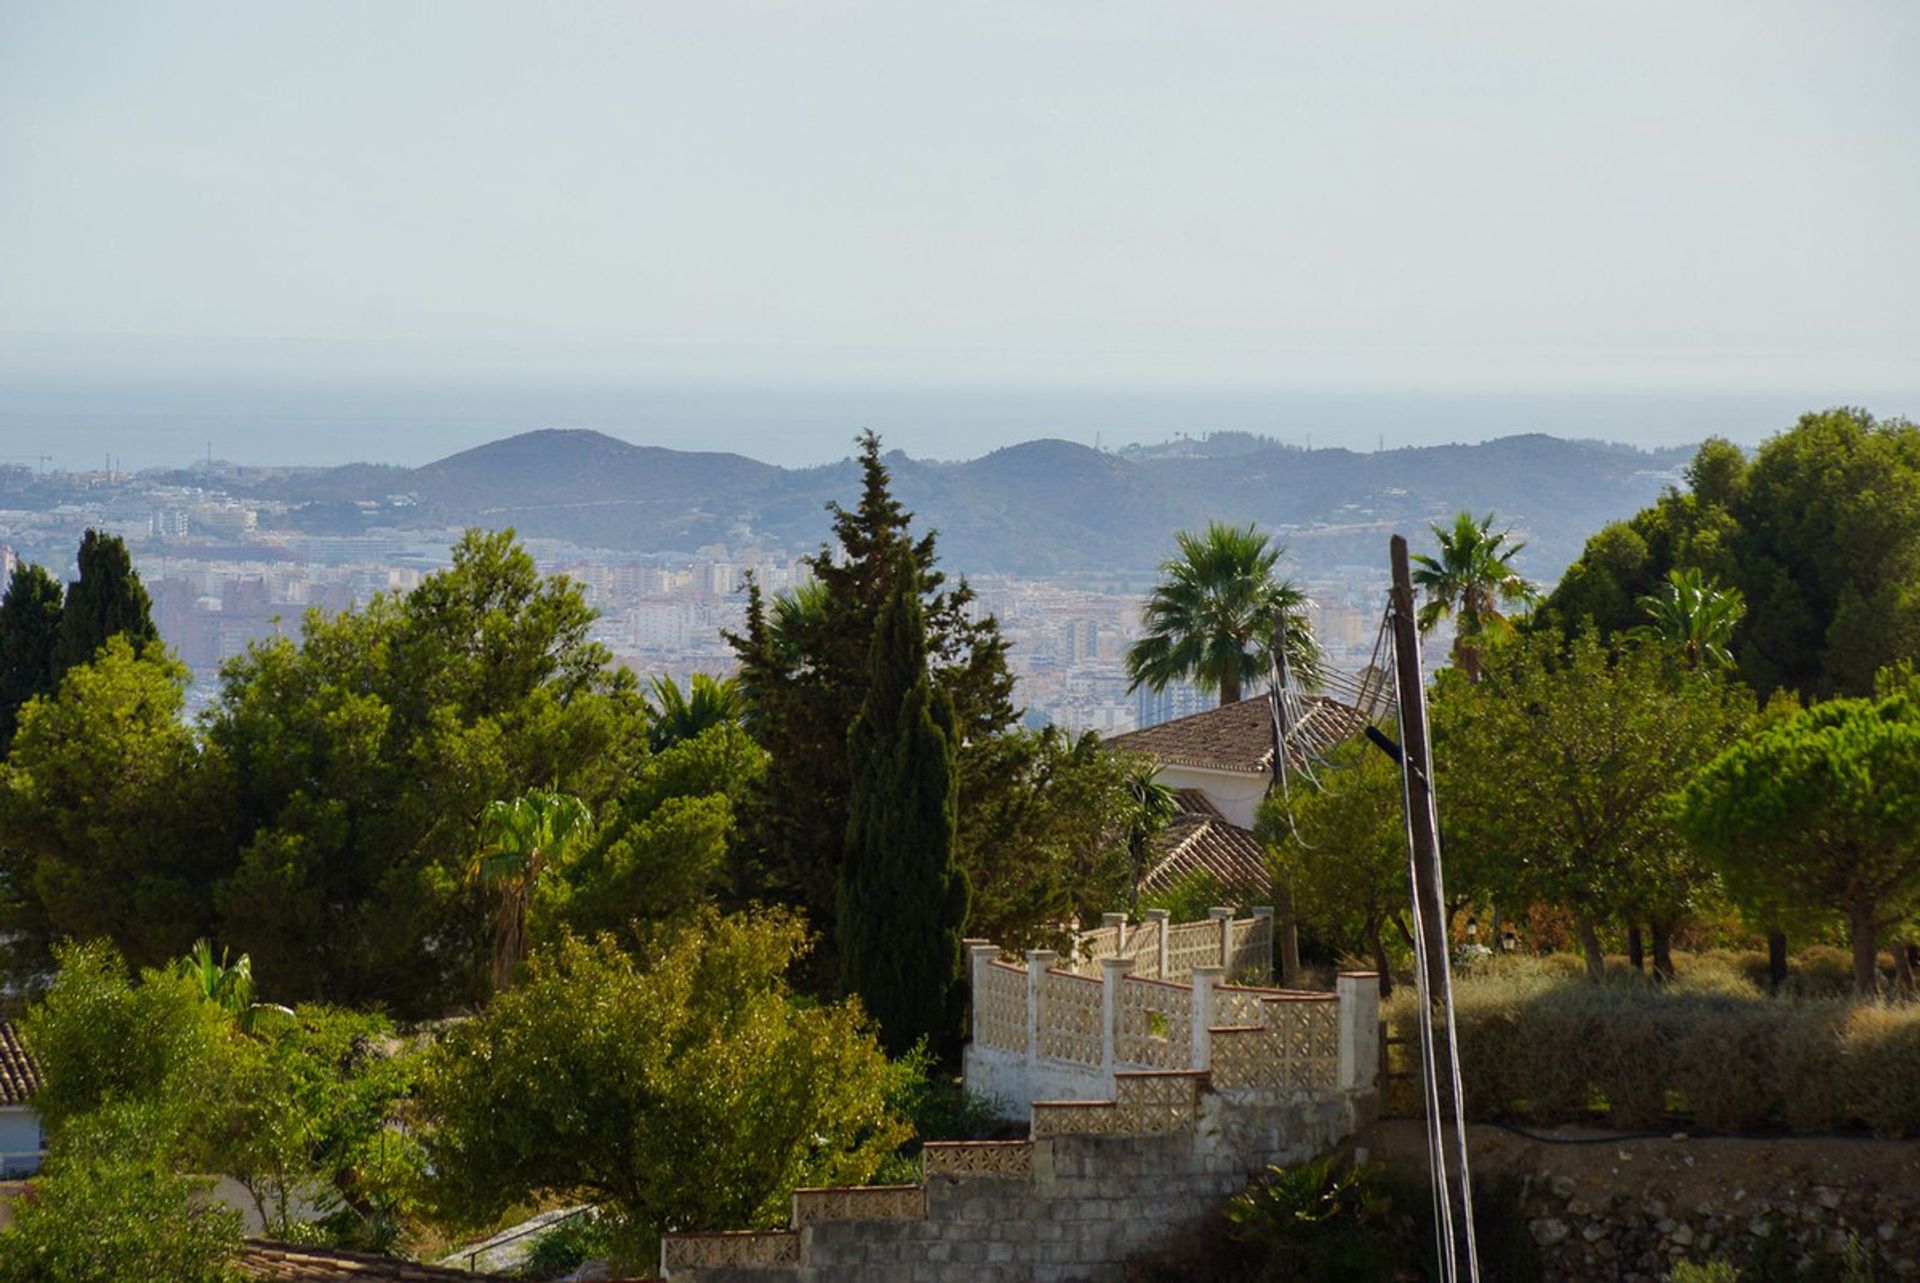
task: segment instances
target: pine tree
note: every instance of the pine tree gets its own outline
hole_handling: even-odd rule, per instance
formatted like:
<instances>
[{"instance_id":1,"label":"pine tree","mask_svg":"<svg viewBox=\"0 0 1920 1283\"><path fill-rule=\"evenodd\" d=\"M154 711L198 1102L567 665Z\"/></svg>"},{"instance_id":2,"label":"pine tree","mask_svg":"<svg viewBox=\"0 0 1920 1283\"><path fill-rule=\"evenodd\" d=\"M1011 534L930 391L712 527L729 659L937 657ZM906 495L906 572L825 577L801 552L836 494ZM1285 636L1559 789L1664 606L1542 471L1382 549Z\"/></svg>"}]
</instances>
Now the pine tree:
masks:
<instances>
[{"instance_id":1,"label":"pine tree","mask_svg":"<svg viewBox=\"0 0 1920 1283\"><path fill-rule=\"evenodd\" d=\"M747 724L771 758L766 779L748 808L749 851L737 873L738 896L797 906L824 935L804 982L814 990L832 989L840 971L835 933L841 865L848 830L851 787L848 734L873 683L872 650L877 620L903 574L910 575L921 616L925 662L933 689L949 700L957 745L961 813L970 813L974 796L1016 785L979 747L1017 722L1005 642L992 615L973 617L974 593L964 580L951 587L936 569L935 533L913 536L913 515L895 499L878 437L869 432L860 437L861 498L852 510L831 503L834 543L804 560L818 587L801 597L770 602L752 585L744 632L728 637L740 661L737 676L748 703Z\"/></svg>"},{"instance_id":2,"label":"pine tree","mask_svg":"<svg viewBox=\"0 0 1920 1283\"><path fill-rule=\"evenodd\" d=\"M897 1056L924 1038L936 1050L948 1050L958 1032L963 928L970 894L954 858L957 784L953 700L933 685L928 668L927 633L910 552L897 557L892 589L877 620L870 651L870 685L848 737L851 792L838 906L838 932L843 987L859 995L879 1024L883 1046Z\"/></svg>"},{"instance_id":3,"label":"pine tree","mask_svg":"<svg viewBox=\"0 0 1920 1283\"><path fill-rule=\"evenodd\" d=\"M133 566L123 539L88 528L78 551L79 579L69 586L61 616L60 634L52 656L55 679L74 666L90 662L109 638L124 634L137 649L159 637L150 616L150 599Z\"/></svg>"},{"instance_id":4,"label":"pine tree","mask_svg":"<svg viewBox=\"0 0 1920 1283\"><path fill-rule=\"evenodd\" d=\"M58 581L38 564L21 563L15 566L0 604L0 756L4 756L13 739L20 709L33 697L51 693L55 686L54 653L61 625L62 595Z\"/></svg>"}]
</instances>

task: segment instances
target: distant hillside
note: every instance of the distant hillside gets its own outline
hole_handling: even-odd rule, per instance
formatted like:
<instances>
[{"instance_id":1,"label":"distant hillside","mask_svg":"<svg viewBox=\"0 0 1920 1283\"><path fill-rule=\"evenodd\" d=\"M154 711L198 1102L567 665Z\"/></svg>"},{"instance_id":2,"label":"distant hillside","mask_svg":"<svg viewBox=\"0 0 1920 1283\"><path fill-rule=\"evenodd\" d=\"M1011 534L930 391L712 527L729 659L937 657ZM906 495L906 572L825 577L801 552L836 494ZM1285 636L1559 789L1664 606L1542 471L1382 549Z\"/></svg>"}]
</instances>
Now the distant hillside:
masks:
<instances>
[{"instance_id":1,"label":"distant hillside","mask_svg":"<svg viewBox=\"0 0 1920 1283\"><path fill-rule=\"evenodd\" d=\"M974 573L1147 572L1165 554L1172 530L1219 518L1279 528L1307 572L1380 560L1389 530L1414 532L1460 508L1497 512L1530 541L1521 563L1537 579L1555 579L1593 530L1646 504L1675 479L1692 449L1647 450L1529 434L1473 445L1412 448L1369 454L1340 450L1313 451L1242 437L1165 454L1113 454L1058 440L1037 440L954 465L889 456L899 495L926 523L939 527L947 564ZM524 434L455 455L413 471L336 469L277 484L278 497L339 500L358 483L388 495L406 489L419 495L421 524L515 525L524 533L616 549L663 551L758 538L806 548L826 538L828 499L852 500L856 474L851 462L793 471L726 453L692 453L635 445L595 432L550 430Z\"/></svg>"}]
</instances>

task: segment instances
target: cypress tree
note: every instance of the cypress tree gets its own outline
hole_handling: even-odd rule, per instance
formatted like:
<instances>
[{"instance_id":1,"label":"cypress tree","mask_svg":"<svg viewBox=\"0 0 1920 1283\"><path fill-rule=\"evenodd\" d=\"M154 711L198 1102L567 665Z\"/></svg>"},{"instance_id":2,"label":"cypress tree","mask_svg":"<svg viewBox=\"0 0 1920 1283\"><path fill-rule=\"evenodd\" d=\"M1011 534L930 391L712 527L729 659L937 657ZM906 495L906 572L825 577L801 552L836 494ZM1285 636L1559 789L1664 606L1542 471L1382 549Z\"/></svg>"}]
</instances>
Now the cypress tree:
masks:
<instances>
[{"instance_id":1,"label":"cypress tree","mask_svg":"<svg viewBox=\"0 0 1920 1283\"><path fill-rule=\"evenodd\" d=\"M69 586L61 618L60 634L52 656L55 680L72 667L90 662L110 637L124 634L137 650L159 636L150 616L150 598L134 569L123 539L91 529L85 531L78 555L79 579Z\"/></svg>"},{"instance_id":2,"label":"cypress tree","mask_svg":"<svg viewBox=\"0 0 1920 1283\"><path fill-rule=\"evenodd\" d=\"M949 1053L958 1035L961 1001L962 932L969 902L967 880L954 861L957 784L953 700L930 679L926 622L917 588L919 577L911 552L902 551L870 644L870 684L848 738L851 791L838 901L838 934L843 988L859 994L880 1027L881 1041L890 1054L899 1055L924 1038L936 1052Z\"/></svg>"},{"instance_id":3,"label":"cypress tree","mask_svg":"<svg viewBox=\"0 0 1920 1283\"><path fill-rule=\"evenodd\" d=\"M15 567L0 603L0 756L4 756L13 739L20 709L34 696L51 693L55 686L54 653L61 627L62 595L58 581L38 564L20 563Z\"/></svg>"}]
</instances>

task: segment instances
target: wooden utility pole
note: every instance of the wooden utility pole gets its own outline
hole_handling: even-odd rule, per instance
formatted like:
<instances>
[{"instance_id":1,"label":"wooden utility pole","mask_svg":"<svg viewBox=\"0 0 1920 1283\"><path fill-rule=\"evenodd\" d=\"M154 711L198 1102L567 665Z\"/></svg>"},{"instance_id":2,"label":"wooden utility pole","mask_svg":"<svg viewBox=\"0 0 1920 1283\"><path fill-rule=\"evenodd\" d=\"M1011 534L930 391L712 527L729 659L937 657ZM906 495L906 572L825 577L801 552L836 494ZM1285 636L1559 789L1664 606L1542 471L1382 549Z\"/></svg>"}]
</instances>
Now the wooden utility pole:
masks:
<instances>
[{"instance_id":1,"label":"wooden utility pole","mask_svg":"<svg viewBox=\"0 0 1920 1283\"><path fill-rule=\"evenodd\" d=\"M1408 818L1412 841L1413 889L1427 946L1427 990L1430 1003L1442 1002L1448 946L1444 916L1438 893L1438 836L1434 826L1432 788L1417 626L1407 540L1396 533L1390 541L1391 573L1391 625L1398 698L1400 745L1405 760Z\"/></svg>"}]
</instances>

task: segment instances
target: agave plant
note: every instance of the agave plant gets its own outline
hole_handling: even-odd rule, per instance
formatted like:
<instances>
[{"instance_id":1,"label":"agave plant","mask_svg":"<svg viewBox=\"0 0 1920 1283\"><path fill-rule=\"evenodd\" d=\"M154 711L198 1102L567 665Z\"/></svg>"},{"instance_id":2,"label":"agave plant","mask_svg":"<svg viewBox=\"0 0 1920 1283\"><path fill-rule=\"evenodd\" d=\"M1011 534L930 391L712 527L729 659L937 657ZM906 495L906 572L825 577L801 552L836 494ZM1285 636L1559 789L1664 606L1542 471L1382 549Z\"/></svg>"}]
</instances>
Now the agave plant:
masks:
<instances>
[{"instance_id":1,"label":"agave plant","mask_svg":"<svg viewBox=\"0 0 1920 1283\"><path fill-rule=\"evenodd\" d=\"M585 803L573 795L535 790L515 799L490 802L482 811L479 824L484 845L475 860L471 873L479 882L497 887L500 899L496 910L491 975L495 992L509 988L514 968L525 959L527 950L526 919L534 887L546 865L563 858L568 850L590 830L593 816Z\"/></svg>"},{"instance_id":2,"label":"agave plant","mask_svg":"<svg viewBox=\"0 0 1920 1283\"><path fill-rule=\"evenodd\" d=\"M1735 661L1730 649L1732 634L1746 612L1743 596L1737 588L1721 588L1696 569L1671 569L1666 585L1657 593L1640 597L1637 602L1650 616L1650 622L1634 630L1632 634L1674 647L1690 670L1705 664L1722 669L1733 668Z\"/></svg>"}]
</instances>

